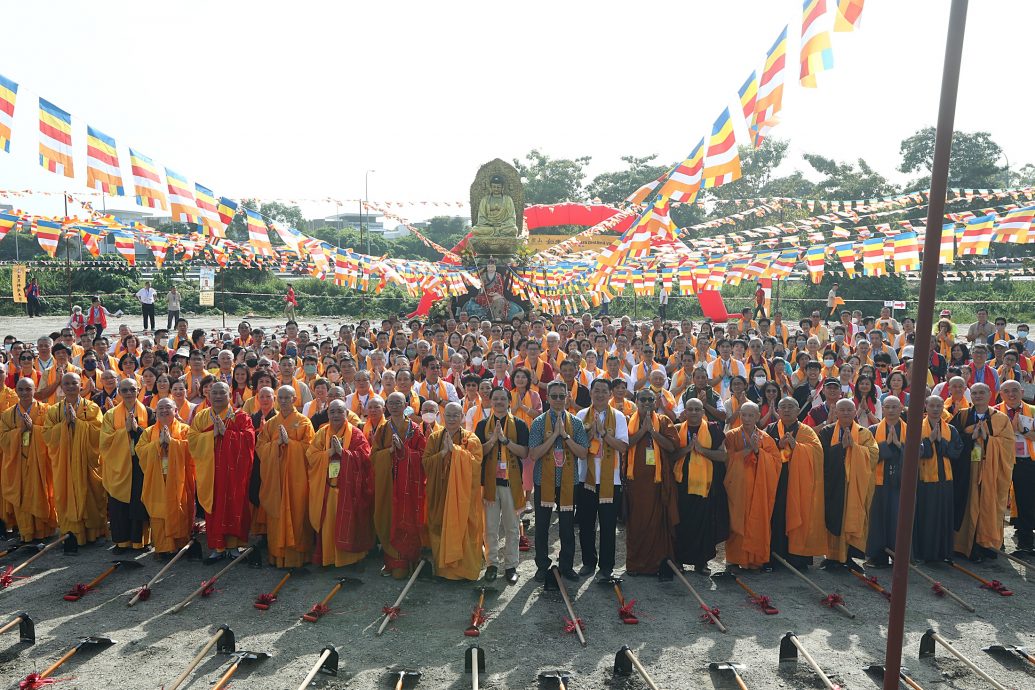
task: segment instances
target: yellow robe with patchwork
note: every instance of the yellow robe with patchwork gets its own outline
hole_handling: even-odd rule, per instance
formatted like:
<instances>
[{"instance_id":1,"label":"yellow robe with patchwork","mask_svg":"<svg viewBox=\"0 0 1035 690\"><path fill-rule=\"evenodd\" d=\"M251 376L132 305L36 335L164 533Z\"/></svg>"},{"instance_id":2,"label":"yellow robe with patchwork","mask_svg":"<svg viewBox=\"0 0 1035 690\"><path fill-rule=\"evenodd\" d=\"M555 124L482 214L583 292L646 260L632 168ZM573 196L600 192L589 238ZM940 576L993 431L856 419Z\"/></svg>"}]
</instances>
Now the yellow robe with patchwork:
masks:
<instances>
[{"instance_id":1,"label":"yellow robe with patchwork","mask_svg":"<svg viewBox=\"0 0 1035 690\"><path fill-rule=\"evenodd\" d=\"M57 527L57 517L54 505L53 473L43 435L43 424L48 405L34 400L27 413L33 423L32 430L26 434L23 430L19 409L13 405L0 414L0 457L2 461L0 472L0 484L4 509L4 519L10 528L17 524L23 542L50 537ZM9 504L14 520L8 520L6 508Z\"/></svg>"},{"instance_id":2,"label":"yellow robe with patchwork","mask_svg":"<svg viewBox=\"0 0 1035 690\"><path fill-rule=\"evenodd\" d=\"M152 542L157 553L169 553L179 550L189 541L193 528L195 512L196 478L194 461L190 453L188 437L189 427L176 419L169 425L170 441L168 446L167 459L163 462L161 445L159 439L162 426L159 422L145 430L137 443L136 450L144 477L141 498L147 510L150 520Z\"/></svg>"},{"instance_id":3,"label":"yellow robe with patchwork","mask_svg":"<svg viewBox=\"0 0 1035 690\"><path fill-rule=\"evenodd\" d=\"M444 459L440 454L447 430L443 427L432 432L425 449L423 463L427 481L427 521L436 574L450 580L476 580L481 572L484 534L484 512L482 504L481 478L482 447L476 435L460 428L453 437L453 452Z\"/></svg>"},{"instance_id":4,"label":"yellow robe with patchwork","mask_svg":"<svg viewBox=\"0 0 1035 690\"><path fill-rule=\"evenodd\" d=\"M295 409L285 418L280 412L265 423L256 440L256 452L261 461L260 505L266 510L269 560L276 567L298 567L304 564L312 547L314 531L308 521L308 476L306 462L306 452L313 442L314 433L311 421ZM280 428L286 428L289 440L288 446L280 446Z\"/></svg>"},{"instance_id":5,"label":"yellow robe with patchwork","mask_svg":"<svg viewBox=\"0 0 1035 690\"><path fill-rule=\"evenodd\" d=\"M106 508L106 497L100 472L99 441L102 419L100 408L91 401L81 398L76 407L74 429L65 422L65 403L50 406L45 416L43 433L53 471L55 507L60 533L72 532L80 544L92 542L107 533Z\"/></svg>"}]
</instances>

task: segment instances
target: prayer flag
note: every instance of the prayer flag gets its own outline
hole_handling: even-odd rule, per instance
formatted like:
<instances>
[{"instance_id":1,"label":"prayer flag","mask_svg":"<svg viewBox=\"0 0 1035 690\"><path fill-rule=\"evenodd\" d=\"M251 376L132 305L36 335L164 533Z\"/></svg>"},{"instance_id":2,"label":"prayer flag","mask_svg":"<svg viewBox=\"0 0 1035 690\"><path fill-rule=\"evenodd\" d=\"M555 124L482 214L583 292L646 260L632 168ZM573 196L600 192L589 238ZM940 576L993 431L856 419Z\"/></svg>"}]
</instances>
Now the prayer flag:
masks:
<instances>
[{"instance_id":1,"label":"prayer flag","mask_svg":"<svg viewBox=\"0 0 1035 690\"><path fill-rule=\"evenodd\" d=\"M737 180L741 175L740 162L728 106L723 111L714 124L709 142L707 154L705 159L703 175L705 188L717 187Z\"/></svg>"},{"instance_id":2,"label":"prayer flag","mask_svg":"<svg viewBox=\"0 0 1035 690\"><path fill-rule=\"evenodd\" d=\"M87 126L87 186L115 196L124 196L125 194L115 140L95 128Z\"/></svg>"},{"instance_id":3,"label":"prayer flag","mask_svg":"<svg viewBox=\"0 0 1035 690\"><path fill-rule=\"evenodd\" d=\"M806 251L806 263L812 284L819 284L822 280L824 274L826 245L811 245Z\"/></svg>"},{"instance_id":4,"label":"prayer flag","mask_svg":"<svg viewBox=\"0 0 1035 690\"><path fill-rule=\"evenodd\" d=\"M201 220L194 198L193 187L185 177L166 167L165 171L171 212L173 222L179 222L191 224L200 224Z\"/></svg>"},{"instance_id":5,"label":"prayer flag","mask_svg":"<svg viewBox=\"0 0 1035 690\"><path fill-rule=\"evenodd\" d=\"M887 275L884 250L884 237L876 237L867 239L863 241L863 273L867 276L880 276Z\"/></svg>"},{"instance_id":6,"label":"prayer flag","mask_svg":"<svg viewBox=\"0 0 1035 690\"><path fill-rule=\"evenodd\" d=\"M670 175L672 170L641 186L627 197L626 202L637 204L643 203L660 184Z\"/></svg>"},{"instance_id":7,"label":"prayer flag","mask_svg":"<svg viewBox=\"0 0 1035 690\"><path fill-rule=\"evenodd\" d=\"M81 225L78 229L81 241L91 255L96 258L100 256L101 250L100 242L104 240L100 229Z\"/></svg>"},{"instance_id":8,"label":"prayer flag","mask_svg":"<svg viewBox=\"0 0 1035 690\"><path fill-rule=\"evenodd\" d=\"M667 198L677 202L693 203L701 187L703 164L704 141L703 137L686 159L672 169L658 191L658 196L663 199Z\"/></svg>"},{"instance_id":9,"label":"prayer flag","mask_svg":"<svg viewBox=\"0 0 1035 690\"><path fill-rule=\"evenodd\" d=\"M748 78L739 90L738 93L744 117L747 124L751 140L753 141L757 132L756 119L756 110L758 91L758 81L756 71L752 71Z\"/></svg>"},{"instance_id":10,"label":"prayer flag","mask_svg":"<svg viewBox=\"0 0 1035 690\"><path fill-rule=\"evenodd\" d=\"M220 197L217 209L221 221L225 226L229 226L238 212L238 207L237 203L224 197Z\"/></svg>"},{"instance_id":11,"label":"prayer flag","mask_svg":"<svg viewBox=\"0 0 1035 690\"><path fill-rule=\"evenodd\" d=\"M135 244L133 235L130 232L116 229L112 231L115 238L115 246L117 251L127 262L131 266L135 266Z\"/></svg>"},{"instance_id":12,"label":"prayer flag","mask_svg":"<svg viewBox=\"0 0 1035 690\"><path fill-rule=\"evenodd\" d=\"M10 152L10 140L12 135L13 117L17 92L18 88L18 84L0 75L0 144L5 152Z\"/></svg>"},{"instance_id":13,"label":"prayer flag","mask_svg":"<svg viewBox=\"0 0 1035 690\"><path fill-rule=\"evenodd\" d=\"M218 204L211 190L195 182L194 186L196 203L202 225L208 230L209 237L225 237L226 226L222 221L218 212Z\"/></svg>"},{"instance_id":14,"label":"prayer flag","mask_svg":"<svg viewBox=\"0 0 1035 690\"><path fill-rule=\"evenodd\" d=\"M805 0L803 8L800 61L801 65L800 76L800 82L803 87L813 88L817 86L816 74L833 68L833 56L829 32L824 21L827 8L825 0Z\"/></svg>"},{"instance_id":15,"label":"prayer flag","mask_svg":"<svg viewBox=\"0 0 1035 690\"><path fill-rule=\"evenodd\" d=\"M53 258L55 258L59 239L61 235L62 225L57 222L39 219L35 223L37 241L43 250Z\"/></svg>"},{"instance_id":16,"label":"prayer flag","mask_svg":"<svg viewBox=\"0 0 1035 690\"><path fill-rule=\"evenodd\" d=\"M755 120L757 129L754 142L755 148L759 147L773 127L779 122L777 116L782 108L782 98L785 75L788 27L786 25L768 52L760 80L756 102L756 111Z\"/></svg>"},{"instance_id":17,"label":"prayer flag","mask_svg":"<svg viewBox=\"0 0 1035 690\"><path fill-rule=\"evenodd\" d=\"M893 259L896 272L918 271L920 268L920 260L917 233L913 232L906 232L895 236L893 241L894 247L894 252Z\"/></svg>"},{"instance_id":18,"label":"prayer flag","mask_svg":"<svg viewBox=\"0 0 1035 690\"><path fill-rule=\"evenodd\" d=\"M1035 205L1011 210L1000 220L996 227L995 236L996 241L1022 244L1026 244L1029 240L1030 227L1035 216Z\"/></svg>"},{"instance_id":19,"label":"prayer flag","mask_svg":"<svg viewBox=\"0 0 1035 690\"><path fill-rule=\"evenodd\" d=\"M985 215L970 220L966 224L959 246L959 252L960 256L969 255L983 256L988 254L992 237L993 227L995 219L995 215Z\"/></svg>"},{"instance_id":20,"label":"prayer flag","mask_svg":"<svg viewBox=\"0 0 1035 690\"><path fill-rule=\"evenodd\" d=\"M939 256L939 263L942 265L950 265L954 263L955 259L954 255L955 239L955 223L945 223L943 227L941 238Z\"/></svg>"},{"instance_id":21,"label":"prayer flag","mask_svg":"<svg viewBox=\"0 0 1035 690\"><path fill-rule=\"evenodd\" d=\"M158 170L150 158L129 148L132 175L136 193L135 198L138 205L153 208L161 207L162 211L168 209L165 194L162 190L161 181Z\"/></svg>"},{"instance_id":22,"label":"prayer flag","mask_svg":"<svg viewBox=\"0 0 1035 690\"><path fill-rule=\"evenodd\" d=\"M71 115L40 97L39 102L39 127L40 131L39 150L39 161L41 166L51 172L63 175L69 178L74 178L72 147L71 122Z\"/></svg>"},{"instance_id":23,"label":"prayer flag","mask_svg":"<svg viewBox=\"0 0 1035 690\"><path fill-rule=\"evenodd\" d=\"M16 226L20 220L18 216L10 214L4 212L0 212L0 241L4 238L8 232Z\"/></svg>"},{"instance_id":24,"label":"prayer flag","mask_svg":"<svg viewBox=\"0 0 1035 690\"><path fill-rule=\"evenodd\" d=\"M158 234L151 234L148 239L148 245L155 258L156 267L161 268L166 258L166 254L168 249L168 240L164 235Z\"/></svg>"},{"instance_id":25,"label":"prayer flag","mask_svg":"<svg viewBox=\"0 0 1035 690\"><path fill-rule=\"evenodd\" d=\"M861 16L864 4L864 0L839 0L834 25L834 32L849 32L859 28Z\"/></svg>"},{"instance_id":26,"label":"prayer flag","mask_svg":"<svg viewBox=\"0 0 1035 690\"><path fill-rule=\"evenodd\" d=\"M247 208L245 209L249 239L249 243L253 249L256 255L271 257L275 256L268 234L268 229L263 219L257 212Z\"/></svg>"}]
</instances>

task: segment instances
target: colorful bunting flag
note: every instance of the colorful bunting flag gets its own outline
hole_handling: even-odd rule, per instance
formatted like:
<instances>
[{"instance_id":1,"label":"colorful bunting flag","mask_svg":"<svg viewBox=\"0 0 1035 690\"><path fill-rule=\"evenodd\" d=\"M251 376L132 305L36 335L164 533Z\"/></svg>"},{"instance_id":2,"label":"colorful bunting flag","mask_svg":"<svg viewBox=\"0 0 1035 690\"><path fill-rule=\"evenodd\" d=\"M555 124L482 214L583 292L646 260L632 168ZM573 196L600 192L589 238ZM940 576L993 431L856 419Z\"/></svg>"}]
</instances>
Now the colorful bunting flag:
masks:
<instances>
[{"instance_id":1,"label":"colorful bunting flag","mask_svg":"<svg viewBox=\"0 0 1035 690\"><path fill-rule=\"evenodd\" d=\"M115 140L95 128L87 126L87 186L113 196L124 196L125 194Z\"/></svg>"},{"instance_id":2,"label":"colorful bunting flag","mask_svg":"<svg viewBox=\"0 0 1035 690\"><path fill-rule=\"evenodd\" d=\"M903 272L916 271L920 270L920 259L917 233L913 232L906 232L895 236L893 240L894 252L893 257L895 272Z\"/></svg>"},{"instance_id":3,"label":"colorful bunting flag","mask_svg":"<svg viewBox=\"0 0 1035 690\"><path fill-rule=\"evenodd\" d=\"M834 23L834 32L850 32L859 28L862 13L865 0L839 0Z\"/></svg>"},{"instance_id":4,"label":"colorful bunting flag","mask_svg":"<svg viewBox=\"0 0 1035 690\"><path fill-rule=\"evenodd\" d=\"M825 245L813 245L807 248L805 257L808 272L812 283L817 284L821 283L824 275L826 247Z\"/></svg>"},{"instance_id":5,"label":"colorful bunting flag","mask_svg":"<svg viewBox=\"0 0 1035 690\"><path fill-rule=\"evenodd\" d=\"M168 240L166 236L161 234L151 234L148 239L148 245L155 258L156 267L161 268L165 261L168 248Z\"/></svg>"},{"instance_id":6,"label":"colorful bunting flag","mask_svg":"<svg viewBox=\"0 0 1035 690\"><path fill-rule=\"evenodd\" d=\"M703 137L686 159L671 170L658 192L659 198L668 199L676 202L693 203L701 187L703 164L704 141Z\"/></svg>"},{"instance_id":7,"label":"colorful bunting flag","mask_svg":"<svg viewBox=\"0 0 1035 690\"><path fill-rule=\"evenodd\" d=\"M57 222L40 219L36 221L34 230L36 235L37 241L42 249L49 255L53 258L55 258L59 239L61 235L62 224Z\"/></svg>"},{"instance_id":8,"label":"colorful bunting flag","mask_svg":"<svg viewBox=\"0 0 1035 690\"><path fill-rule=\"evenodd\" d=\"M637 204L643 203L673 171L669 171L657 178L641 186L627 197L626 201L630 203Z\"/></svg>"},{"instance_id":9,"label":"colorful bunting flag","mask_svg":"<svg viewBox=\"0 0 1035 690\"><path fill-rule=\"evenodd\" d=\"M40 131L39 150L39 159L40 165L49 171L70 178L74 178L72 147L71 120L71 115L40 97L39 102L39 127Z\"/></svg>"},{"instance_id":10,"label":"colorful bunting flag","mask_svg":"<svg viewBox=\"0 0 1035 690\"><path fill-rule=\"evenodd\" d=\"M267 226L261 216L256 212L250 209L245 208L246 219L249 236L249 243L254 250L254 253L259 256L274 257L275 255L269 238Z\"/></svg>"},{"instance_id":11,"label":"colorful bunting flag","mask_svg":"<svg viewBox=\"0 0 1035 690\"><path fill-rule=\"evenodd\" d=\"M201 218L194 199L193 188L185 177L166 167L165 169L171 214L173 222L179 222L191 224L201 224Z\"/></svg>"},{"instance_id":12,"label":"colorful bunting flag","mask_svg":"<svg viewBox=\"0 0 1035 690\"><path fill-rule=\"evenodd\" d=\"M226 225L222 222L218 210L218 203L211 190L197 183L194 184L195 193L195 199L201 222L208 231L208 234L212 237L225 237L225 233Z\"/></svg>"},{"instance_id":13,"label":"colorful bunting flag","mask_svg":"<svg viewBox=\"0 0 1035 690\"><path fill-rule=\"evenodd\" d=\"M939 256L939 263L943 266L952 265L955 260L954 252L955 242L955 223L945 223L943 227L941 238Z\"/></svg>"},{"instance_id":14,"label":"colorful bunting flag","mask_svg":"<svg viewBox=\"0 0 1035 690\"><path fill-rule=\"evenodd\" d=\"M0 211L0 242L5 237L8 232L14 228L19 222L19 217L15 215L10 214Z\"/></svg>"},{"instance_id":15,"label":"colorful bunting flag","mask_svg":"<svg viewBox=\"0 0 1035 690\"><path fill-rule=\"evenodd\" d=\"M985 215L969 220L966 224L958 249L961 256L971 255L976 256L983 256L988 254L994 226L995 215Z\"/></svg>"},{"instance_id":16,"label":"colorful bunting flag","mask_svg":"<svg viewBox=\"0 0 1035 690\"><path fill-rule=\"evenodd\" d=\"M817 86L817 73L833 69L833 55L829 32L826 28L824 20L826 13L826 0L805 0L803 8L800 61L801 66L800 75L800 82L803 87L813 88Z\"/></svg>"},{"instance_id":17,"label":"colorful bunting flag","mask_svg":"<svg viewBox=\"0 0 1035 690\"><path fill-rule=\"evenodd\" d=\"M876 237L867 239L863 241L863 272L865 276L882 276L887 274L885 261L884 246L884 237Z\"/></svg>"},{"instance_id":18,"label":"colorful bunting flag","mask_svg":"<svg viewBox=\"0 0 1035 690\"><path fill-rule=\"evenodd\" d=\"M758 91L758 81L756 72L752 71L748 78L738 91L743 114L748 127L750 138L753 142L757 132L756 117L756 111Z\"/></svg>"},{"instance_id":19,"label":"colorful bunting flag","mask_svg":"<svg viewBox=\"0 0 1035 690\"><path fill-rule=\"evenodd\" d=\"M740 162L728 106L723 111L713 126L703 170L704 188L710 188L717 187L734 181L740 178L741 174Z\"/></svg>"},{"instance_id":20,"label":"colorful bunting flag","mask_svg":"<svg viewBox=\"0 0 1035 690\"><path fill-rule=\"evenodd\" d=\"M18 87L18 84L0 75L0 144L5 152L10 152L10 140L12 135L13 117Z\"/></svg>"},{"instance_id":21,"label":"colorful bunting flag","mask_svg":"<svg viewBox=\"0 0 1035 690\"><path fill-rule=\"evenodd\" d=\"M754 142L755 148L759 147L773 127L779 122L777 115L782 110L782 97L785 78L786 57L788 36L788 28L786 25L768 52L760 80L757 97L755 121L757 129Z\"/></svg>"},{"instance_id":22,"label":"colorful bunting flag","mask_svg":"<svg viewBox=\"0 0 1035 690\"><path fill-rule=\"evenodd\" d=\"M130 266L135 266L135 259L136 259L134 238L131 233L123 230L115 230L111 232L115 238L115 247L120 256L122 256Z\"/></svg>"},{"instance_id":23,"label":"colorful bunting flag","mask_svg":"<svg viewBox=\"0 0 1035 690\"><path fill-rule=\"evenodd\" d=\"M1029 240L1030 227L1035 217L1035 205L1011 210L998 222L995 232L995 241L1022 244L1026 244Z\"/></svg>"},{"instance_id":24,"label":"colorful bunting flag","mask_svg":"<svg viewBox=\"0 0 1035 690\"><path fill-rule=\"evenodd\" d=\"M150 158L130 148L129 150L132 174L136 193L135 197L137 205L168 210L165 194L162 190L161 181L158 170Z\"/></svg>"},{"instance_id":25,"label":"colorful bunting flag","mask_svg":"<svg viewBox=\"0 0 1035 690\"><path fill-rule=\"evenodd\" d=\"M90 255L96 258L100 256L101 250L101 243L104 239L101 229L88 226L81 226L76 229L78 229L80 238L83 245L88 251Z\"/></svg>"},{"instance_id":26,"label":"colorful bunting flag","mask_svg":"<svg viewBox=\"0 0 1035 690\"><path fill-rule=\"evenodd\" d=\"M220 197L217 209L221 221L225 226L229 226L238 212L238 203L224 197Z\"/></svg>"}]
</instances>

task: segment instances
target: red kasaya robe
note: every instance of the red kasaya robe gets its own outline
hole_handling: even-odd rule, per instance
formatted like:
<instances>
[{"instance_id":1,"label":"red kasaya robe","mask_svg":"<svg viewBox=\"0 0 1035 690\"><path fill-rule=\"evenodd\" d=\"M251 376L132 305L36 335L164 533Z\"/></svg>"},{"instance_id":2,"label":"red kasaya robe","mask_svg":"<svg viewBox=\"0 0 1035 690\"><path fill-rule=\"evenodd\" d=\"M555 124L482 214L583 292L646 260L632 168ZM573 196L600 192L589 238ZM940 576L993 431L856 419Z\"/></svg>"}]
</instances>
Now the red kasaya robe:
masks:
<instances>
[{"instance_id":1,"label":"red kasaya robe","mask_svg":"<svg viewBox=\"0 0 1035 690\"><path fill-rule=\"evenodd\" d=\"M210 549L221 550L246 545L251 521L251 505L248 499L248 490L255 447L255 433L250 417L242 411L227 410L225 419L226 431L217 444L213 428L211 407L197 411L191 424L188 439L190 451L196 466L198 500L206 514L207 543Z\"/></svg>"},{"instance_id":2,"label":"red kasaya robe","mask_svg":"<svg viewBox=\"0 0 1035 690\"><path fill-rule=\"evenodd\" d=\"M309 521L316 533L315 546L311 561L318 565L342 567L360 561L373 546L373 476L370 461L369 444L361 429L346 422L336 435L327 424L317 432L312 443L306 451L309 489L308 512ZM331 439L334 435L342 442L343 450L341 456L332 456L330 452Z\"/></svg>"}]
</instances>

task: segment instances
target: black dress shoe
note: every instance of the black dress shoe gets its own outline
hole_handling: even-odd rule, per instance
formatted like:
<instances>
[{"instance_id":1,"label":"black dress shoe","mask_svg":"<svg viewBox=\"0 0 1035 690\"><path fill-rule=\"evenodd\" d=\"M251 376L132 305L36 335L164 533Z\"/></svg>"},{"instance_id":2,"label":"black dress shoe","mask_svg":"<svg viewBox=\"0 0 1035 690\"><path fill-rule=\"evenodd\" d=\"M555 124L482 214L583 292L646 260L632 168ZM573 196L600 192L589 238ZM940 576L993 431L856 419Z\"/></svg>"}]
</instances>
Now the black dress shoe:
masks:
<instances>
[{"instance_id":1,"label":"black dress shoe","mask_svg":"<svg viewBox=\"0 0 1035 690\"><path fill-rule=\"evenodd\" d=\"M609 571L610 572L601 572L597 580L597 584L603 586L611 586L615 579L613 573Z\"/></svg>"},{"instance_id":2,"label":"black dress shoe","mask_svg":"<svg viewBox=\"0 0 1035 690\"><path fill-rule=\"evenodd\" d=\"M507 584L512 585L517 584L519 579L518 575L515 568L507 568L504 574L504 578Z\"/></svg>"},{"instance_id":3,"label":"black dress shoe","mask_svg":"<svg viewBox=\"0 0 1035 690\"><path fill-rule=\"evenodd\" d=\"M487 566L484 576L484 580L490 582L495 581L498 575L498 570L496 566Z\"/></svg>"},{"instance_id":4,"label":"black dress shoe","mask_svg":"<svg viewBox=\"0 0 1035 690\"><path fill-rule=\"evenodd\" d=\"M534 580L543 584L546 580L548 572L546 569L537 569L537 570L534 576Z\"/></svg>"},{"instance_id":5,"label":"black dress shoe","mask_svg":"<svg viewBox=\"0 0 1035 690\"><path fill-rule=\"evenodd\" d=\"M568 569L560 572L561 576L568 581L577 582L580 580L579 574L572 569Z\"/></svg>"},{"instance_id":6,"label":"black dress shoe","mask_svg":"<svg viewBox=\"0 0 1035 690\"><path fill-rule=\"evenodd\" d=\"M227 551L223 551L221 552L212 552L204 559L203 563L206 565L213 565L229 557Z\"/></svg>"},{"instance_id":7,"label":"black dress shoe","mask_svg":"<svg viewBox=\"0 0 1035 690\"><path fill-rule=\"evenodd\" d=\"M578 572L579 577L587 577L593 575L596 569L594 566L583 565Z\"/></svg>"},{"instance_id":8,"label":"black dress shoe","mask_svg":"<svg viewBox=\"0 0 1035 690\"><path fill-rule=\"evenodd\" d=\"M115 546L112 550L113 555L122 555L130 551L130 547L119 546Z\"/></svg>"}]
</instances>

